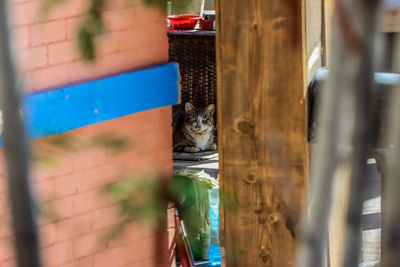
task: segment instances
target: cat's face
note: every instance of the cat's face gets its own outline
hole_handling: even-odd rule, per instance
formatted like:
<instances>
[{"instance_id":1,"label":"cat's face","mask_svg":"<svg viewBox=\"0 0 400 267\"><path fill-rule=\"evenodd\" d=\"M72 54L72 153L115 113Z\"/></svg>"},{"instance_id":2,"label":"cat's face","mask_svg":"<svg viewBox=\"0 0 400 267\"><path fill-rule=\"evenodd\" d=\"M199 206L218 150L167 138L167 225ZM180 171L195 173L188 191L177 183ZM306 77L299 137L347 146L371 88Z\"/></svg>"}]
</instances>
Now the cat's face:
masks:
<instances>
[{"instance_id":1,"label":"cat's face","mask_svg":"<svg viewBox=\"0 0 400 267\"><path fill-rule=\"evenodd\" d=\"M198 134L205 133L213 129L214 125L214 120L213 115L216 107L212 104L208 105L205 109L196 109L191 103L187 102L185 106L186 115L184 124L186 129L191 132Z\"/></svg>"}]
</instances>

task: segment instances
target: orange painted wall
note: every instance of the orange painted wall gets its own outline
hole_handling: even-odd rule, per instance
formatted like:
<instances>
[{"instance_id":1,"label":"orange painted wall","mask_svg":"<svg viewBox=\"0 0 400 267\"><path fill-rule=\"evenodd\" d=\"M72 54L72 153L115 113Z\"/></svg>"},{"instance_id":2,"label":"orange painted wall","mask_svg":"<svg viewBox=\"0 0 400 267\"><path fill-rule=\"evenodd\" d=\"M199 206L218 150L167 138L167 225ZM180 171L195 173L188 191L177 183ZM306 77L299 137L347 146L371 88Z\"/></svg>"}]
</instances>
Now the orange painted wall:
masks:
<instances>
[{"instance_id":1,"label":"orange painted wall","mask_svg":"<svg viewBox=\"0 0 400 267\"><path fill-rule=\"evenodd\" d=\"M45 266L80 266L84 267L99 266L115 267L120 266L154 266L156 258L155 244L160 240L155 231L141 227L136 224L131 225L121 238L105 243L101 242L102 237L119 220L115 212L115 205L100 192L105 185L119 180L126 175L138 175L147 173L172 174L172 149L171 106L138 113L71 131L65 134L72 137L75 143L82 144L73 150L53 150L50 155L56 160L51 164L35 163L33 167L33 181L35 192L43 209L56 213L57 217L40 216L41 247ZM70 0L56 8L48 17L38 17L38 10L43 0L11 0L14 19L15 46L19 69L24 78L26 91L41 90L84 81L137 69L148 67L168 61L168 44L166 34L165 15L156 9L138 4L125 6L125 1L111 1L104 12L108 32L98 38L98 58L94 64L83 61L76 48L76 28L83 16L84 4L89 0ZM0 169L0 266L16 266L12 246L12 235L9 223L11 219L8 202L6 181L3 165ZM93 137L100 134L113 135L127 139L129 146L121 153L114 153L105 146L88 146ZM171 253L173 246L173 208L168 210L168 224L162 235L164 239L165 256L169 258L167 265L175 264ZM32 142L35 153L40 154L46 139L39 140Z\"/></svg>"}]
</instances>

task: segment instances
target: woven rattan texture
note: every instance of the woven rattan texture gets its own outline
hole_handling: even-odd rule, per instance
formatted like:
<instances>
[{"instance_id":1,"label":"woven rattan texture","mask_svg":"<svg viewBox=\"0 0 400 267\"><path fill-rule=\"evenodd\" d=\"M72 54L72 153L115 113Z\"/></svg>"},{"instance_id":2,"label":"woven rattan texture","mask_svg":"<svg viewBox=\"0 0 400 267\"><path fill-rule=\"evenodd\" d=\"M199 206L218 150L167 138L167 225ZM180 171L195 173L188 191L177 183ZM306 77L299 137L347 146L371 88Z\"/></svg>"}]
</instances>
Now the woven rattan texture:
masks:
<instances>
[{"instance_id":1,"label":"woven rattan texture","mask_svg":"<svg viewBox=\"0 0 400 267\"><path fill-rule=\"evenodd\" d=\"M205 32L191 32L189 33L168 31L169 43L169 62L178 62L181 76L181 104L176 105L175 108L184 109L184 105L186 102L190 102L196 107L203 108L210 104L216 104L216 70L215 47L215 33Z\"/></svg>"}]
</instances>

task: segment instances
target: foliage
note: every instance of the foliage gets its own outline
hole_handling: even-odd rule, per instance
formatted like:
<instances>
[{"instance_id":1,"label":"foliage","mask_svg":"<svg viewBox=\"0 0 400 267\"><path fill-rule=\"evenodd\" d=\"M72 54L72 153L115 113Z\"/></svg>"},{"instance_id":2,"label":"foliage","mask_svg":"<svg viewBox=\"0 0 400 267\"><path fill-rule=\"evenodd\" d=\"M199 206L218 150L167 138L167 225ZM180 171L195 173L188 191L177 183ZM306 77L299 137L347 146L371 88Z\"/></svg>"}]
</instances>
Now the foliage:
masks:
<instances>
[{"instance_id":1,"label":"foliage","mask_svg":"<svg viewBox=\"0 0 400 267\"><path fill-rule=\"evenodd\" d=\"M185 224L189 241L190 242L194 258L204 258L203 249L209 242L210 235L209 212L209 208L208 189L218 188L218 181L211 177L203 171L188 170L186 169L174 173L173 185L172 189L175 196L179 196L180 201L177 205L183 220Z\"/></svg>"},{"instance_id":2,"label":"foliage","mask_svg":"<svg viewBox=\"0 0 400 267\"><path fill-rule=\"evenodd\" d=\"M204 245L208 242L209 233L208 196L208 189L217 188L219 182L202 171L183 170L174 173L173 179L167 179L154 176L128 177L119 182L107 186L104 190L105 194L111 198L111 201L116 203L119 221L120 221L105 238L105 240L119 236L125 228L132 222L137 221L147 226L159 227L161 222L165 221L167 203L173 202L178 209L184 222L193 253L195 258L202 258L202 253Z\"/></svg>"}]
</instances>

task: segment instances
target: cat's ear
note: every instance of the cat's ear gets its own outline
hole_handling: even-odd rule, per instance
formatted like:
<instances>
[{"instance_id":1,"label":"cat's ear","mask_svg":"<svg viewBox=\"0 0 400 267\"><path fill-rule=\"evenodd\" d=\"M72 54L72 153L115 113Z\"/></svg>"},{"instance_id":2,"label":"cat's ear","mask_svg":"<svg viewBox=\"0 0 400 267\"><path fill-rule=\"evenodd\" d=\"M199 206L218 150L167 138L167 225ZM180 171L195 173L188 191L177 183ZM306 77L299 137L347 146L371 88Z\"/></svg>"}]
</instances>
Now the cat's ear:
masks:
<instances>
[{"instance_id":1,"label":"cat's ear","mask_svg":"<svg viewBox=\"0 0 400 267\"><path fill-rule=\"evenodd\" d=\"M209 113L211 115L213 115L215 111L215 105L213 104L208 105L205 109L205 111Z\"/></svg>"},{"instance_id":2,"label":"cat's ear","mask_svg":"<svg viewBox=\"0 0 400 267\"><path fill-rule=\"evenodd\" d=\"M189 102L186 102L185 107L185 112L187 113L195 109L193 105Z\"/></svg>"}]
</instances>

